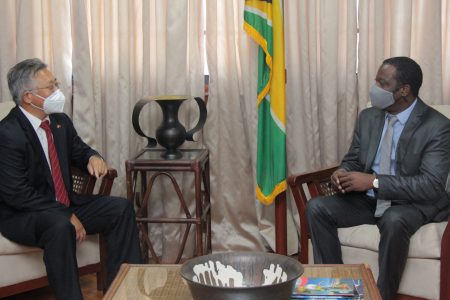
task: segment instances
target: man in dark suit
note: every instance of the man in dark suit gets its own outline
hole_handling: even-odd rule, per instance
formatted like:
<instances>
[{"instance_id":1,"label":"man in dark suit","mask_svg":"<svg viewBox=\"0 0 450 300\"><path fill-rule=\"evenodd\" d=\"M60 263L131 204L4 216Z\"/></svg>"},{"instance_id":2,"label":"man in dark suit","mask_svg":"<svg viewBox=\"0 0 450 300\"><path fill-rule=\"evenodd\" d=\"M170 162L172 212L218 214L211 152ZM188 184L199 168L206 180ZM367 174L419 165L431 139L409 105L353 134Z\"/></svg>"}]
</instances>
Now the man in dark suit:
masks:
<instances>
[{"instance_id":1,"label":"man in dark suit","mask_svg":"<svg viewBox=\"0 0 450 300\"><path fill-rule=\"evenodd\" d=\"M38 59L28 59L19 63L8 71L8 85L16 105L0 123L0 231L6 238L21 244L41 247L44 251L44 260L50 285L54 289L57 299L82 299L78 276L76 256L76 242L82 243L87 234L101 233L105 236L108 253L107 260L107 284L110 284L122 263L140 263L140 250L133 206L126 199L115 197L93 196L83 196L73 193L70 170L72 164L98 178L103 176L107 170L107 165L101 156L82 141L68 116L62 113L65 98L58 88L58 82L43 62Z\"/></svg>"},{"instance_id":2,"label":"man in dark suit","mask_svg":"<svg viewBox=\"0 0 450 300\"><path fill-rule=\"evenodd\" d=\"M335 196L315 198L309 201L307 208L307 218L314 250L314 263L342 263L341 249L336 228L354 226L364 224L377 224L380 231L379 258L379 277L377 283L383 299L394 299L406 263L410 237L423 225L430 222L446 220L450 212L450 199L445 189L450 163L450 120L424 103L418 96L422 81L422 72L420 66L409 57L394 57L384 61L377 73L376 82L372 87L370 92L372 107L362 111L357 122L352 143L339 168L331 177L332 184L339 191Z\"/></svg>"}]
</instances>

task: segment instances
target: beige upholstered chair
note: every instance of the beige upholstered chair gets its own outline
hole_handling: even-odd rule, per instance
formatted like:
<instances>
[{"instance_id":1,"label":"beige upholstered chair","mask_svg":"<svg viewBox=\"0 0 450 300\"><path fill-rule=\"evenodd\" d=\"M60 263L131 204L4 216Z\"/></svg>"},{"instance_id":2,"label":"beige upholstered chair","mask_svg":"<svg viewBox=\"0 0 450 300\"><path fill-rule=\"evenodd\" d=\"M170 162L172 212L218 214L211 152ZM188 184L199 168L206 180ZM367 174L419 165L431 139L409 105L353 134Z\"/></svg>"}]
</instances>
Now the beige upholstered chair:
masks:
<instances>
[{"instance_id":1,"label":"beige upholstered chair","mask_svg":"<svg viewBox=\"0 0 450 300\"><path fill-rule=\"evenodd\" d=\"M0 298L30 290L44 286L48 284L45 267L43 261L43 252L40 248L23 246L19 244L12 242L5 238L0 234L0 271ZM77 258L80 275L91 273L97 273L97 290L104 290L104 286L106 277L105 268L105 260L106 254L101 237L98 235L90 235L84 242L77 246ZM96 178L75 168L72 168L73 187L76 192L82 194L93 194L96 182ZM111 168L103 179L97 193L109 196L113 182L118 173ZM12 101L0 103L0 120L4 118L15 105Z\"/></svg>"},{"instance_id":2,"label":"beige upholstered chair","mask_svg":"<svg viewBox=\"0 0 450 300\"><path fill-rule=\"evenodd\" d=\"M398 292L401 299L418 299L416 298L450 300L450 225L447 221L439 223L430 223L420 228L411 238L408 259ZM292 175L287 179L294 197L300 217L300 224L301 230L299 260L303 263L313 263L312 252L312 246L308 236L307 224L305 214L305 207L308 199L321 195L329 195L335 193L329 184L331 175L337 166L329 168L300 174ZM364 263L370 265L376 279L378 275L378 255L379 231L376 225L361 225L348 228L339 228L338 233L341 245L343 260L345 264ZM450 105L441 105L433 107L450 118Z\"/></svg>"}]
</instances>

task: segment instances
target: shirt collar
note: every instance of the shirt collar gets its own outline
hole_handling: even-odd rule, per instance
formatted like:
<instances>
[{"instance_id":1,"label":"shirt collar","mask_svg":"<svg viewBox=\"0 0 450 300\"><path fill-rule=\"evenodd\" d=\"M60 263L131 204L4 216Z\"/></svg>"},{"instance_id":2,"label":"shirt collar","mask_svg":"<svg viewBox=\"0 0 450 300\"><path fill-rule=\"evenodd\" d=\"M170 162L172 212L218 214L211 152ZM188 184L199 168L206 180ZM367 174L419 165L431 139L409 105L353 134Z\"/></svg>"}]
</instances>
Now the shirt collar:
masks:
<instances>
[{"instance_id":1,"label":"shirt collar","mask_svg":"<svg viewBox=\"0 0 450 300\"><path fill-rule=\"evenodd\" d=\"M42 120L28 112L23 107L19 106L19 107L24 114L27 118L31 124L35 131L39 128L40 128L41 123L45 120L48 120L50 123L50 120L48 116L47 116Z\"/></svg>"},{"instance_id":2,"label":"shirt collar","mask_svg":"<svg viewBox=\"0 0 450 300\"><path fill-rule=\"evenodd\" d=\"M417 97L412 104L405 110L397 114L396 116L398 120L401 125L405 125L405 124L409 118L409 117L415 106L417 102ZM388 114L386 111L386 118L391 114Z\"/></svg>"}]
</instances>

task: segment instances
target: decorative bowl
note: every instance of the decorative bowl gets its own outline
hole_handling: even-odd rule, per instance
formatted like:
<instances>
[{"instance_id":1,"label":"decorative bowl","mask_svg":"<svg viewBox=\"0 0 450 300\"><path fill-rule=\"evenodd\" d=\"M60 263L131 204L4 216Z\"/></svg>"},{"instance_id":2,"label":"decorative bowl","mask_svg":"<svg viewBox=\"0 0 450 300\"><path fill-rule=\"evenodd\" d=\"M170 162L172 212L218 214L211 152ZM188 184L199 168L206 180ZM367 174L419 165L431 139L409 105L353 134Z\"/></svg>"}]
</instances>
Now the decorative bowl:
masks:
<instances>
[{"instance_id":1,"label":"decorative bowl","mask_svg":"<svg viewBox=\"0 0 450 300\"><path fill-rule=\"evenodd\" d=\"M194 300L279 300L290 299L295 282L302 275L304 270L301 264L295 259L285 256L276 254L260 252L226 252L196 257L185 262L182 266L180 271L181 275L187 282Z\"/></svg>"}]
</instances>

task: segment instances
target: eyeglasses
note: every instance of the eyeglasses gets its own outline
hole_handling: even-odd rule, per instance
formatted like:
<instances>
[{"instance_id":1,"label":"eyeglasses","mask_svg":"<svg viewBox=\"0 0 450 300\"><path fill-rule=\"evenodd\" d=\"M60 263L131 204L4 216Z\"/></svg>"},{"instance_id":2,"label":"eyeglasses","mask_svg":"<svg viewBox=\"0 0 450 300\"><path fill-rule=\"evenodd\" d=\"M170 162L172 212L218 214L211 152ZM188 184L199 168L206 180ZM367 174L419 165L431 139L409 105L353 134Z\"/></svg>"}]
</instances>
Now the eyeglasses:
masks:
<instances>
[{"instance_id":1,"label":"eyeglasses","mask_svg":"<svg viewBox=\"0 0 450 300\"><path fill-rule=\"evenodd\" d=\"M59 89L60 82L56 80L55 82L48 86L44 87L39 87L32 89L28 90L30 91L35 90L47 89L51 91L56 91L54 90Z\"/></svg>"}]
</instances>

